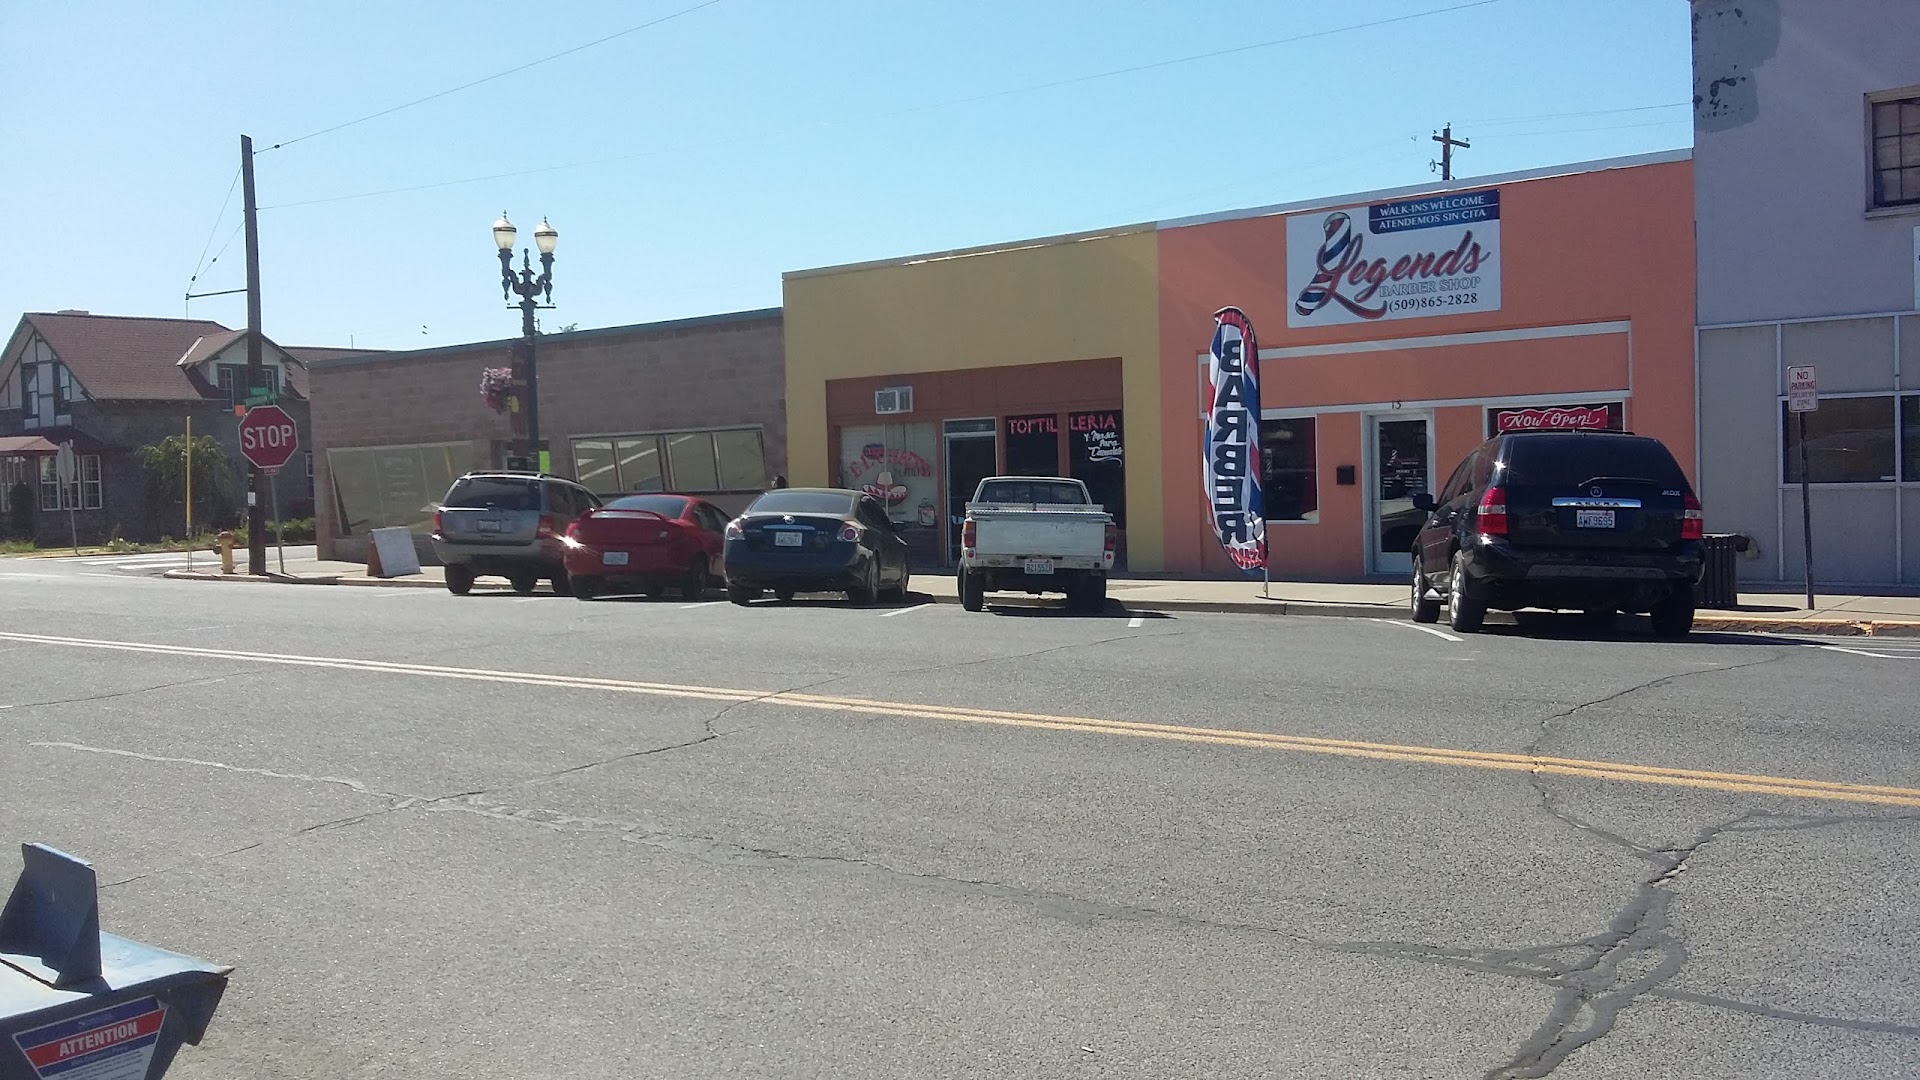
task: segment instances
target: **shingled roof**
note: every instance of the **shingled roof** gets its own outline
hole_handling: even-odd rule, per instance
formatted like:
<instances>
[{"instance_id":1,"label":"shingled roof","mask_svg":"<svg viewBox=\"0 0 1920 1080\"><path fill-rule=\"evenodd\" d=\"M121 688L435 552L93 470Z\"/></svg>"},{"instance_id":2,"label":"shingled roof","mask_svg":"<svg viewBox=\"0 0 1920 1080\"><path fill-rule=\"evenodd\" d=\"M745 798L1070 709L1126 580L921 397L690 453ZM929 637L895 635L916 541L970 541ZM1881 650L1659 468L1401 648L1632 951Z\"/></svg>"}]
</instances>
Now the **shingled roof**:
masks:
<instances>
[{"instance_id":1,"label":"shingled roof","mask_svg":"<svg viewBox=\"0 0 1920 1080\"><path fill-rule=\"evenodd\" d=\"M113 316L73 313L27 313L22 322L38 332L94 400L190 400L219 394L208 380L194 377L189 368L226 348L245 333L208 320ZM321 347L280 347L300 365L312 360L380 351ZM286 369L288 388L304 396L304 372L292 367Z\"/></svg>"}]
</instances>

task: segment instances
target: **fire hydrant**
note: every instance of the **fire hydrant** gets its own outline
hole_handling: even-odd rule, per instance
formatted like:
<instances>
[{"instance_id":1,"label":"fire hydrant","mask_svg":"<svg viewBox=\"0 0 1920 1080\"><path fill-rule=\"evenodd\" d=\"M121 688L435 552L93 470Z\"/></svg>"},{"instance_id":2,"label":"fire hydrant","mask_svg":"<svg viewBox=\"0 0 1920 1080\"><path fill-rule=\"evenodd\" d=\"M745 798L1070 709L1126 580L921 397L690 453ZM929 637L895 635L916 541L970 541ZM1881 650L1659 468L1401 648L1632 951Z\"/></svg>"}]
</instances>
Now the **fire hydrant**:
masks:
<instances>
[{"instance_id":1,"label":"fire hydrant","mask_svg":"<svg viewBox=\"0 0 1920 1080\"><path fill-rule=\"evenodd\" d=\"M235 538L234 533L230 530L223 530L217 536L221 567L221 574L230 575L234 573L234 561L233 550Z\"/></svg>"}]
</instances>

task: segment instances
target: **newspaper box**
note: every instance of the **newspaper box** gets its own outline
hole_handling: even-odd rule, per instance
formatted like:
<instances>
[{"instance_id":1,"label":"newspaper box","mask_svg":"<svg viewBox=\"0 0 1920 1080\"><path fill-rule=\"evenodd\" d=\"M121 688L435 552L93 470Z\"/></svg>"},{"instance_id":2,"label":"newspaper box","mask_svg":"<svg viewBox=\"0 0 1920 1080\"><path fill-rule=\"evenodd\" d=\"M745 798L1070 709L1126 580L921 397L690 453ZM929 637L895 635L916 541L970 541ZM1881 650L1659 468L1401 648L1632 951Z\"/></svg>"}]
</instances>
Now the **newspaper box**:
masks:
<instances>
[{"instance_id":1,"label":"newspaper box","mask_svg":"<svg viewBox=\"0 0 1920 1080\"><path fill-rule=\"evenodd\" d=\"M44 845L23 844L23 869L0 915L0 1080L154 1080L164 1075L182 1044L199 1042L223 994L231 970L100 931L95 873L89 863Z\"/></svg>"}]
</instances>

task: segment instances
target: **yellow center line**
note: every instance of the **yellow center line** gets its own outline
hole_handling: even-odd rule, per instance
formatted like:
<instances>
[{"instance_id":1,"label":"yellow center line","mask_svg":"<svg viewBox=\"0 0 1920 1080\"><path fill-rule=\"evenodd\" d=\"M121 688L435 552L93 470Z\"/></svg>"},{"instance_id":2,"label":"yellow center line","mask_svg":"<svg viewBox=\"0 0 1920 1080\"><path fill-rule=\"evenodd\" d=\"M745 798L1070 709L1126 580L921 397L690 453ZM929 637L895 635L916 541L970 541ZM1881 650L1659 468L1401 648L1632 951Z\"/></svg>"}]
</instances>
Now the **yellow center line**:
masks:
<instances>
[{"instance_id":1,"label":"yellow center line","mask_svg":"<svg viewBox=\"0 0 1920 1080\"><path fill-rule=\"evenodd\" d=\"M1233 729L1211 728L788 692L369 660L0 632L0 640L46 645L461 680L741 703L759 703L817 710L1139 738L1248 749L1282 750L1328 756L1517 772L1529 772L1623 782L1834 801L1920 807L1920 789L1532 755L1348 740Z\"/></svg>"}]
</instances>

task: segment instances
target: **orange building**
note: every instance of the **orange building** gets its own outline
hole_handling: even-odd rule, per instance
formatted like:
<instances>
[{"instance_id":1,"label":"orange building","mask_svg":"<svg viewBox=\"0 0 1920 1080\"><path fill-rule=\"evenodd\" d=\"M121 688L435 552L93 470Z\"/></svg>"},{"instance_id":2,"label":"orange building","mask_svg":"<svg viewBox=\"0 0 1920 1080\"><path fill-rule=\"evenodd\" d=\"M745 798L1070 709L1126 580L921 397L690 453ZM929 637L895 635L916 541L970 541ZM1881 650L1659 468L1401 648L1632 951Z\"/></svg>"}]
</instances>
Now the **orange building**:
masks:
<instances>
[{"instance_id":1,"label":"orange building","mask_svg":"<svg viewBox=\"0 0 1920 1080\"><path fill-rule=\"evenodd\" d=\"M1217 308L1235 304L1251 317L1259 337L1264 485L1270 570L1275 577L1403 576L1418 516L1411 495L1436 489L1468 451L1501 427L1572 426L1621 427L1662 438L1689 467L1695 461L1695 394L1692 331L1694 258L1691 161L1680 153L1433 189L1415 189L1161 224L1157 231L1160 296L1165 560L1170 569L1233 572L1211 534L1201 489L1201 368Z\"/></svg>"},{"instance_id":2,"label":"orange building","mask_svg":"<svg viewBox=\"0 0 1920 1080\"><path fill-rule=\"evenodd\" d=\"M1121 522L1129 571L1237 575L1214 540L1202 488L1203 362L1217 308L1239 306L1259 332L1264 490L1274 577L1354 578L1406 574L1416 492L1433 490L1474 445L1502 426L1624 427L1663 438L1689 468L1696 459L1691 161L1685 151L1114 229L920 257L789 273L785 283L788 458L794 484L851 483L885 494L926 568L951 564L954 523L976 478L998 471L1082 474Z\"/></svg>"}]
</instances>

